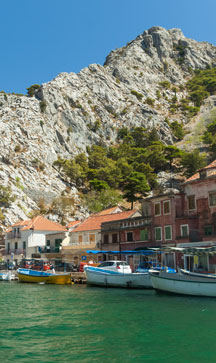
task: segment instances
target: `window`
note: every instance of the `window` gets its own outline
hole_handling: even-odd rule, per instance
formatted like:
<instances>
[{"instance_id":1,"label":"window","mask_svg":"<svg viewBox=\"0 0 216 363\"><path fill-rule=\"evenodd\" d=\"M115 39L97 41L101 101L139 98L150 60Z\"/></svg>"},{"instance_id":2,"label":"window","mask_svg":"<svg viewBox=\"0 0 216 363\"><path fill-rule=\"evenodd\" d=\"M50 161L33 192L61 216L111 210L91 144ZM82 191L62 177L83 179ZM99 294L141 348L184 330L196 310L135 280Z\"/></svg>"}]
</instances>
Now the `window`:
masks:
<instances>
[{"instance_id":1,"label":"window","mask_svg":"<svg viewBox=\"0 0 216 363\"><path fill-rule=\"evenodd\" d=\"M82 243L83 241L83 236L81 235L79 235L78 238L79 243Z\"/></svg>"},{"instance_id":2,"label":"window","mask_svg":"<svg viewBox=\"0 0 216 363\"><path fill-rule=\"evenodd\" d=\"M15 242L15 250L19 249L18 248L18 242Z\"/></svg>"},{"instance_id":3,"label":"window","mask_svg":"<svg viewBox=\"0 0 216 363\"><path fill-rule=\"evenodd\" d=\"M205 226L204 228L204 232L205 236L208 236L213 234L213 226Z\"/></svg>"},{"instance_id":4,"label":"window","mask_svg":"<svg viewBox=\"0 0 216 363\"><path fill-rule=\"evenodd\" d=\"M155 227L155 240L157 241L161 241L162 239L162 227Z\"/></svg>"},{"instance_id":5,"label":"window","mask_svg":"<svg viewBox=\"0 0 216 363\"><path fill-rule=\"evenodd\" d=\"M196 208L195 200L195 196L193 195L189 196L188 197L188 209L191 210L195 210Z\"/></svg>"},{"instance_id":6,"label":"window","mask_svg":"<svg viewBox=\"0 0 216 363\"><path fill-rule=\"evenodd\" d=\"M128 232L127 235L127 240L128 242L132 242L133 240L133 233L132 232Z\"/></svg>"},{"instance_id":7,"label":"window","mask_svg":"<svg viewBox=\"0 0 216 363\"><path fill-rule=\"evenodd\" d=\"M148 230L146 229L142 230L140 232L140 240L145 241L149 240L148 239Z\"/></svg>"},{"instance_id":8,"label":"window","mask_svg":"<svg viewBox=\"0 0 216 363\"><path fill-rule=\"evenodd\" d=\"M95 241L95 234L89 234L89 239L90 243L94 243Z\"/></svg>"},{"instance_id":9,"label":"window","mask_svg":"<svg viewBox=\"0 0 216 363\"><path fill-rule=\"evenodd\" d=\"M62 241L62 239L55 239L55 248L54 252L57 253L59 253L59 249Z\"/></svg>"},{"instance_id":10,"label":"window","mask_svg":"<svg viewBox=\"0 0 216 363\"><path fill-rule=\"evenodd\" d=\"M118 235L116 234L112 234L112 243L117 243L118 241Z\"/></svg>"},{"instance_id":11,"label":"window","mask_svg":"<svg viewBox=\"0 0 216 363\"><path fill-rule=\"evenodd\" d=\"M110 235L106 234L104 236L104 244L108 244L109 242L109 236Z\"/></svg>"},{"instance_id":12,"label":"window","mask_svg":"<svg viewBox=\"0 0 216 363\"><path fill-rule=\"evenodd\" d=\"M181 236L183 237L187 237L189 234L189 226L187 225L182 225L180 226L181 230Z\"/></svg>"},{"instance_id":13,"label":"window","mask_svg":"<svg viewBox=\"0 0 216 363\"><path fill-rule=\"evenodd\" d=\"M62 241L62 239L55 239L55 247L59 247Z\"/></svg>"},{"instance_id":14,"label":"window","mask_svg":"<svg viewBox=\"0 0 216 363\"><path fill-rule=\"evenodd\" d=\"M209 205L212 206L216 206L216 192L212 193L210 193L209 196Z\"/></svg>"},{"instance_id":15,"label":"window","mask_svg":"<svg viewBox=\"0 0 216 363\"><path fill-rule=\"evenodd\" d=\"M163 211L165 215L168 214L170 214L170 200L166 200L168 201L164 201L163 204Z\"/></svg>"},{"instance_id":16,"label":"window","mask_svg":"<svg viewBox=\"0 0 216 363\"><path fill-rule=\"evenodd\" d=\"M10 243L8 243L7 246L7 251L9 254L10 250Z\"/></svg>"},{"instance_id":17,"label":"window","mask_svg":"<svg viewBox=\"0 0 216 363\"><path fill-rule=\"evenodd\" d=\"M25 251L26 247L26 241L23 241L23 248Z\"/></svg>"},{"instance_id":18,"label":"window","mask_svg":"<svg viewBox=\"0 0 216 363\"><path fill-rule=\"evenodd\" d=\"M160 203L156 203L155 202L154 207L155 216L160 216L161 214L161 204Z\"/></svg>"},{"instance_id":19,"label":"window","mask_svg":"<svg viewBox=\"0 0 216 363\"><path fill-rule=\"evenodd\" d=\"M46 242L46 246L50 246L50 240L47 240Z\"/></svg>"},{"instance_id":20,"label":"window","mask_svg":"<svg viewBox=\"0 0 216 363\"><path fill-rule=\"evenodd\" d=\"M169 224L169 226L165 226L164 229L165 236L165 240L171 240L172 238L172 228Z\"/></svg>"}]
</instances>

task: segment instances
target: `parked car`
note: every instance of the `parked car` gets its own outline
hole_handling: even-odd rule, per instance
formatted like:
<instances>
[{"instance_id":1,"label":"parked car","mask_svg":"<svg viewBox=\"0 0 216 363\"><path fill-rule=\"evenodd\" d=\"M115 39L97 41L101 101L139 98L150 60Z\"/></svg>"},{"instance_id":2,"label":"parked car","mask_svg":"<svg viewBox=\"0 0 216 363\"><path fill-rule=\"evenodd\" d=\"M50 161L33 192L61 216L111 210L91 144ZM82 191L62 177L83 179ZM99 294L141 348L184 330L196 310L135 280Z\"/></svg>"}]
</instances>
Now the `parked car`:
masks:
<instances>
[{"instance_id":1,"label":"parked car","mask_svg":"<svg viewBox=\"0 0 216 363\"><path fill-rule=\"evenodd\" d=\"M132 273L132 271L130 265L125 261L105 261L98 265L98 268L101 268L105 270L109 270L122 273Z\"/></svg>"}]
</instances>

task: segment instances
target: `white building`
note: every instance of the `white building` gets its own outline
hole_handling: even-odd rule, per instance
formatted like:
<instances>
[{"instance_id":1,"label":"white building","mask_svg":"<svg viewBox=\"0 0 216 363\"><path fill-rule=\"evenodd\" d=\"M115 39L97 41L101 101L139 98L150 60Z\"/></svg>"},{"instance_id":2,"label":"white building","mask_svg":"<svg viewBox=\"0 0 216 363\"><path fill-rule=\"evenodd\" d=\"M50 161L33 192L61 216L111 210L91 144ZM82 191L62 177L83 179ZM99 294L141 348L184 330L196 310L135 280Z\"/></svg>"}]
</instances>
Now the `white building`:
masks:
<instances>
[{"instance_id":1,"label":"white building","mask_svg":"<svg viewBox=\"0 0 216 363\"><path fill-rule=\"evenodd\" d=\"M38 216L30 220L22 221L18 222L13 225L6 231L5 242L5 253L4 257L5 261L9 262L14 261L18 264L24 257L29 258L35 258L40 257L40 249L46 247L46 236L50 234L57 233L66 233L67 231L66 227L63 226L58 223L50 221L42 216Z\"/></svg>"}]
</instances>

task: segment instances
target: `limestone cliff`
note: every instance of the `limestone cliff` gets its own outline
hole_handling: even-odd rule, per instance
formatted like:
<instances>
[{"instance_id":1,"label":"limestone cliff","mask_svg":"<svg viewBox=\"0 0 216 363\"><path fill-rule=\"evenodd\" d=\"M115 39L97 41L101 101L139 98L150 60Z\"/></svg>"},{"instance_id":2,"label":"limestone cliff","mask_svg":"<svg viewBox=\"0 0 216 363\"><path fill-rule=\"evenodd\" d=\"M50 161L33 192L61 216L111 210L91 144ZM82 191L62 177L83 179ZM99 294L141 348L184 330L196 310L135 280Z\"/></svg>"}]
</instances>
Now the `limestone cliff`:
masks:
<instances>
[{"instance_id":1,"label":"limestone cliff","mask_svg":"<svg viewBox=\"0 0 216 363\"><path fill-rule=\"evenodd\" d=\"M46 203L50 203L61 195L66 195L74 198L74 208L68 212L77 216L86 211L80 207L76 189L62 180L58 172L52 165L58 156L68 158L85 149L87 145L103 142L110 144L115 142L118 129L123 127L143 126L147 128L156 128L161 139L167 144L172 144L175 140L166 119L180 121L187 125L188 119L182 112L170 113L170 100L175 96L180 99L186 96L187 92L183 86L191 76L191 70L216 66L216 47L206 42L199 42L185 37L179 29L166 30L160 27L152 27L122 48L112 51L107 57L104 65L93 64L77 73L61 73L53 80L40 86L32 97L12 94L0 93L0 127L1 131L0 148L0 184L11 188L12 193L16 198L11 202L10 207L1 209L4 216L3 224L7 225L15 221L19 218L27 218L29 213L37 207L39 201L43 199ZM207 113L216 106L214 102L208 102ZM163 87L164 80L170 82L173 87L167 88Z\"/></svg>"}]
</instances>

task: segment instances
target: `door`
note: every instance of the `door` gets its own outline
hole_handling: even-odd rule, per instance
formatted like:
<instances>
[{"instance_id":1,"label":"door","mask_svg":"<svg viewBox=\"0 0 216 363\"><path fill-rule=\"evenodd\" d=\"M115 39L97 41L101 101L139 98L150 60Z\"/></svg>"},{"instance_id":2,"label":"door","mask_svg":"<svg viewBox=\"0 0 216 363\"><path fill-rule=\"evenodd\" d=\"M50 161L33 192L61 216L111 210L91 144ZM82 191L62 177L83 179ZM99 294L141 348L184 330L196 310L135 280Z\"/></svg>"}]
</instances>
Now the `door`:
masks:
<instances>
[{"instance_id":1,"label":"door","mask_svg":"<svg viewBox=\"0 0 216 363\"><path fill-rule=\"evenodd\" d=\"M184 255L184 268L187 270L192 272L193 270L194 272L194 256L190 255Z\"/></svg>"}]
</instances>

